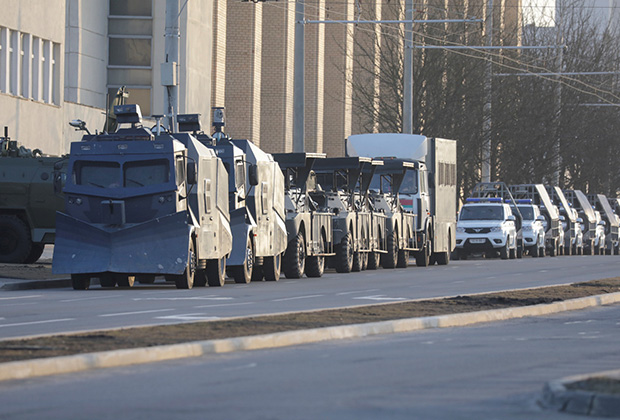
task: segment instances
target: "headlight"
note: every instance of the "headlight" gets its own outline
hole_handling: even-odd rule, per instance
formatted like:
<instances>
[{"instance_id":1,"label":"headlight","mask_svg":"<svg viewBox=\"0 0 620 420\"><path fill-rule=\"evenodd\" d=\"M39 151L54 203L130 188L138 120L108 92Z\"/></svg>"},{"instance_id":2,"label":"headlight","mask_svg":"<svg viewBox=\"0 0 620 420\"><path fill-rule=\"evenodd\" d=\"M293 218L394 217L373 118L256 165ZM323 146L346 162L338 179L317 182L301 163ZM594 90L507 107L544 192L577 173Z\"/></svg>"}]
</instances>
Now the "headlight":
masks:
<instances>
[{"instance_id":1,"label":"headlight","mask_svg":"<svg viewBox=\"0 0 620 420\"><path fill-rule=\"evenodd\" d=\"M502 227L501 226L498 226L490 228L490 231L493 232L500 232L502 231Z\"/></svg>"},{"instance_id":2,"label":"headlight","mask_svg":"<svg viewBox=\"0 0 620 420\"><path fill-rule=\"evenodd\" d=\"M532 226L530 225L524 225L522 228L522 229L524 232L527 231L532 231Z\"/></svg>"},{"instance_id":3,"label":"headlight","mask_svg":"<svg viewBox=\"0 0 620 420\"><path fill-rule=\"evenodd\" d=\"M461 227L456 226L458 227L456 227L456 232L459 233L463 233L465 232L465 228Z\"/></svg>"}]
</instances>

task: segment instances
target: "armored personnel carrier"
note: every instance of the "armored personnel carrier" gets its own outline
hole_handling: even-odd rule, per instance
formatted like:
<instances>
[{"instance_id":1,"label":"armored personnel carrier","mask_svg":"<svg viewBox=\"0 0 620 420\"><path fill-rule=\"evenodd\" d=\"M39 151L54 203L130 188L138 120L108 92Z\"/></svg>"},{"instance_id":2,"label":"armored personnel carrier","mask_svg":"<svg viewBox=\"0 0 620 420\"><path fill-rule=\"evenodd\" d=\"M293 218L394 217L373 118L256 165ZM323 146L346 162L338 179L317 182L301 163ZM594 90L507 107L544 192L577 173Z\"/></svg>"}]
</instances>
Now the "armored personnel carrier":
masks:
<instances>
[{"instance_id":1,"label":"armored personnel carrier","mask_svg":"<svg viewBox=\"0 0 620 420\"><path fill-rule=\"evenodd\" d=\"M162 133L156 137L141 124L141 113L138 105L121 105L114 109L120 128L114 133L88 134L79 142L72 143L65 191L65 211L56 214L56 241L53 260L53 273L70 273L74 289L88 289L92 277L98 277L102 287L131 287L135 280L151 284L159 274L184 289L205 285L218 286L224 285L226 262L232 248L227 191L228 175L223 163L213 152L190 135Z\"/></svg>"},{"instance_id":2,"label":"armored personnel carrier","mask_svg":"<svg viewBox=\"0 0 620 420\"><path fill-rule=\"evenodd\" d=\"M53 185L54 167L62 158L58 156L45 156L38 150L31 151L23 147L18 147L17 141L11 140L8 134L8 127L4 127L4 134L0 141L0 263L35 263L43 253L45 245L54 243L55 231L55 211L64 209L64 201L60 195L55 194ZM56 172L61 176L64 167L61 162Z\"/></svg>"},{"instance_id":3,"label":"armored personnel carrier","mask_svg":"<svg viewBox=\"0 0 620 420\"><path fill-rule=\"evenodd\" d=\"M315 193L319 187L316 181L316 175L312 169L316 160L325 159L325 154L321 153L281 153L272 155L281 168L285 178L285 194L286 223L288 238L288 243L283 262L283 272L287 278L300 278L304 273L309 277L322 277L324 270L326 257L334 256L333 247L333 231L332 213L319 210L318 204L309 195Z\"/></svg>"}]
</instances>

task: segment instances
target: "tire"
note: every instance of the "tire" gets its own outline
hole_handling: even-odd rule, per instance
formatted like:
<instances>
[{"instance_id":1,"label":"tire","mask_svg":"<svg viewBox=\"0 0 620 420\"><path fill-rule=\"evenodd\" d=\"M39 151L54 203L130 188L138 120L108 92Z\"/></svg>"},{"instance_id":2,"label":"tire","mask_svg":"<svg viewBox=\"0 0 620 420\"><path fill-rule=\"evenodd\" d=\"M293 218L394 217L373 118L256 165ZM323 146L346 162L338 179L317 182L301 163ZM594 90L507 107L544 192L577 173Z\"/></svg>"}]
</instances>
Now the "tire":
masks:
<instances>
[{"instance_id":1,"label":"tire","mask_svg":"<svg viewBox=\"0 0 620 420\"><path fill-rule=\"evenodd\" d=\"M23 263L28 264L32 264L39 260L39 259L44 251L45 245L40 243L33 243L31 249L31 250L28 256Z\"/></svg>"},{"instance_id":2,"label":"tire","mask_svg":"<svg viewBox=\"0 0 620 420\"><path fill-rule=\"evenodd\" d=\"M219 259L212 259L207 261L207 266L205 271L208 285L211 287L220 287L225 284L226 272L226 256L224 256Z\"/></svg>"},{"instance_id":3,"label":"tire","mask_svg":"<svg viewBox=\"0 0 620 420\"><path fill-rule=\"evenodd\" d=\"M573 251L573 247L569 245L568 247L564 246L564 249L565 255L570 256L572 256L574 252Z\"/></svg>"},{"instance_id":4,"label":"tire","mask_svg":"<svg viewBox=\"0 0 620 420\"><path fill-rule=\"evenodd\" d=\"M282 254L277 254L277 255L270 257L265 258L263 266L263 273L266 281L278 281L280 277L282 262Z\"/></svg>"},{"instance_id":5,"label":"tire","mask_svg":"<svg viewBox=\"0 0 620 420\"><path fill-rule=\"evenodd\" d=\"M430 263L430 252L429 248L431 243L427 243L423 248L423 249L415 254L416 261L416 265L419 267L428 267Z\"/></svg>"},{"instance_id":6,"label":"tire","mask_svg":"<svg viewBox=\"0 0 620 420\"><path fill-rule=\"evenodd\" d=\"M409 251L407 250L399 250L397 259L396 268L407 268L409 264Z\"/></svg>"},{"instance_id":7,"label":"tire","mask_svg":"<svg viewBox=\"0 0 620 420\"><path fill-rule=\"evenodd\" d=\"M368 254L368 258L367 269L370 270L375 270L379 267L380 263L380 258L381 254L377 252L371 252L369 253Z\"/></svg>"},{"instance_id":8,"label":"tire","mask_svg":"<svg viewBox=\"0 0 620 420\"><path fill-rule=\"evenodd\" d=\"M438 265L448 265L450 261L450 256L451 256L449 251L444 251L446 252L442 252L436 253L436 261Z\"/></svg>"},{"instance_id":9,"label":"tire","mask_svg":"<svg viewBox=\"0 0 620 420\"><path fill-rule=\"evenodd\" d=\"M390 269L395 268L397 263L398 257L398 238L397 234L394 230L392 233L387 236L387 243L386 247L387 249L387 253L381 255L381 265L385 268Z\"/></svg>"},{"instance_id":10,"label":"tire","mask_svg":"<svg viewBox=\"0 0 620 420\"><path fill-rule=\"evenodd\" d=\"M516 248L513 248L509 249L509 259L516 259L517 250Z\"/></svg>"},{"instance_id":11,"label":"tire","mask_svg":"<svg viewBox=\"0 0 620 420\"><path fill-rule=\"evenodd\" d=\"M353 250L353 239L351 234L349 231L342 239L336 250L335 263L335 267L337 272L342 273L347 273L352 272L354 251Z\"/></svg>"},{"instance_id":12,"label":"tire","mask_svg":"<svg viewBox=\"0 0 620 420\"><path fill-rule=\"evenodd\" d=\"M368 265L369 253L370 252L364 252L362 255L362 271L366 270Z\"/></svg>"},{"instance_id":13,"label":"tire","mask_svg":"<svg viewBox=\"0 0 620 420\"><path fill-rule=\"evenodd\" d=\"M102 288L113 288L116 286L117 282L117 278L113 273L105 272L107 273L102 273L99 277L99 281Z\"/></svg>"},{"instance_id":14,"label":"tire","mask_svg":"<svg viewBox=\"0 0 620 420\"><path fill-rule=\"evenodd\" d=\"M524 247L522 246L518 246L517 249L517 253L516 255L517 259L522 259L524 250L523 252Z\"/></svg>"},{"instance_id":15,"label":"tire","mask_svg":"<svg viewBox=\"0 0 620 420\"><path fill-rule=\"evenodd\" d=\"M500 258L503 260L505 260L509 258L509 252L510 254L509 245L509 240L507 239L505 246L500 249Z\"/></svg>"},{"instance_id":16,"label":"tire","mask_svg":"<svg viewBox=\"0 0 620 420\"><path fill-rule=\"evenodd\" d=\"M30 231L27 225L20 219L16 216L12 215L0 215L0 263L23 263L30 255L32 245L31 240Z\"/></svg>"},{"instance_id":17,"label":"tire","mask_svg":"<svg viewBox=\"0 0 620 420\"><path fill-rule=\"evenodd\" d=\"M194 281L194 287L205 287L207 283L207 277L206 270L204 269L197 269L195 274Z\"/></svg>"},{"instance_id":18,"label":"tire","mask_svg":"<svg viewBox=\"0 0 620 420\"><path fill-rule=\"evenodd\" d=\"M315 278L322 277L325 267L325 256L310 256L306 258L305 271L306 276L311 278ZM321 247L318 253L324 253L326 248L326 242L324 236L321 242Z\"/></svg>"},{"instance_id":19,"label":"tire","mask_svg":"<svg viewBox=\"0 0 620 420\"><path fill-rule=\"evenodd\" d=\"M117 275L117 283L120 288L132 288L135 282L135 276L123 275L118 274L120 275Z\"/></svg>"},{"instance_id":20,"label":"tire","mask_svg":"<svg viewBox=\"0 0 620 420\"><path fill-rule=\"evenodd\" d=\"M254 252L252 243L250 238L248 236L246 246L246 256L242 265L238 266L231 267L231 273L236 283L241 284L249 284L252 279L253 272L254 268Z\"/></svg>"},{"instance_id":21,"label":"tire","mask_svg":"<svg viewBox=\"0 0 620 420\"><path fill-rule=\"evenodd\" d=\"M145 274L141 275L137 275L135 280L139 283L142 284L153 284L155 281L155 275Z\"/></svg>"},{"instance_id":22,"label":"tire","mask_svg":"<svg viewBox=\"0 0 620 420\"><path fill-rule=\"evenodd\" d=\"M358 272L362 271L363 267L363 263L364 253L357 251L359 252L354 252L352 265L351 272Z\"/></svg>"},{"instance_id":23,"label":"tire","mask_svg":"<svg viewBox=\"0 0 620 420\"><path fill-rule=\"evenodd\" d=\"M306 259L305 238L301 231L294 239L290 241L285 252L282 264L282 269L287 278L293 278L297 279L302 277L305 270Z\"/></svg>"},{"instance_id":24,"label":"tire","mask_svg":"<svg viewBox=\"0 0 620 420\"><path fill-rule=\"evenodd\" d=\"M86 274L71 274L71 276L72 286L74 290L85 290L89 289L90 285L90 276Z\"/></svg>"},{"instance_id":25,"label":"tire","mask_svg":"<svg viewBox=\"0 0 620 420\"><path fill-rule=\"evenodd\" d=\"M189 248L189 256L187 264L183 274L175 276L175 284L178 289L191 289L194 284L194 280L197 269L197 259L194 246L193 239L190 239Z\"/></svg>"}]
</instances>

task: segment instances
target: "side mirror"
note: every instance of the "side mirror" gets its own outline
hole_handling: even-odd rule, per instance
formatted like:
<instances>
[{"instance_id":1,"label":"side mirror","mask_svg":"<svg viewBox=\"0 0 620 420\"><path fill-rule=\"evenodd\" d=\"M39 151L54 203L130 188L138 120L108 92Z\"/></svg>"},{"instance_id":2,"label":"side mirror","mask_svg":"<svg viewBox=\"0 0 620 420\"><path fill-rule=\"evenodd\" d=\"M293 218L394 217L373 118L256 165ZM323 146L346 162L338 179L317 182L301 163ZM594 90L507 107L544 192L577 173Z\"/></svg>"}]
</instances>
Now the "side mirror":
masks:
<instances>
[{"instance_id":1,"label":"side mirror","mask_svg":"<svg viewBox=\"0 0 620 420\"><path fill-rule=\"evenodd\" d=\"M248 179L251 186L255 186L258 185L259 181L258 174L258 166L254 164L249 165L248 174Z\"/></svg>"},{"instance_id":2,"label":"side mirror","mask_svg":"<svg viewBox=\"0 0 620 420\"><path fill-rule=\"evenodd\" d=\"M509 221L514 221L512 222L516 221L516 217L513 215L509 215L506 220Z\"/></svg>"},{"instance_id":3,"label":"side mirror","mask_svg":"<svg viewBox=\"0 0 620 420\"><path fill-rule=\"evenodd\" d=\"M576 219L576 222L580 224L583 224L583 219L579 217L579 218Z\"/></svg>"},{"instance_id":4,"label":"side mirror","mask_svg":"<svg viewBox=\"0 0 620 420\"><path fill-rule=\"evenodd\" d=\"M603 226L607 225L605 224L607 223L603 220L602 220L598 222L598 225Z\"/></svg>"},{"instance_id":5,"label":"side mirror","mask_svg":"<svg viewBox=\"0 0 620 420\"><path fill-rule=\"evenodd\" d=\"M543 215L539 215L538 217L537 215L536 221L544 222L545 221L545 217Z\"/></svg>"},{"instance_id":6,"label":"side mirror","mask_svg":"<svg viewBox=\"0 0 620 420\"><path fill-rule=\"evenodd\" d=\"M560 221L565 221L565 217L562 215L559 216Z\"/></svg>"},{"instance_id":7,"label":"side mirror","mask_svg":"<svg viewBox=\"0 0 620 420\"><path fill-rule=\"evenodd\" d=\"M193 161L189 161L187 165L187 180L188 184L193 185L197 184L197 170L196 163Z\"/></svg>"}]
</instances>

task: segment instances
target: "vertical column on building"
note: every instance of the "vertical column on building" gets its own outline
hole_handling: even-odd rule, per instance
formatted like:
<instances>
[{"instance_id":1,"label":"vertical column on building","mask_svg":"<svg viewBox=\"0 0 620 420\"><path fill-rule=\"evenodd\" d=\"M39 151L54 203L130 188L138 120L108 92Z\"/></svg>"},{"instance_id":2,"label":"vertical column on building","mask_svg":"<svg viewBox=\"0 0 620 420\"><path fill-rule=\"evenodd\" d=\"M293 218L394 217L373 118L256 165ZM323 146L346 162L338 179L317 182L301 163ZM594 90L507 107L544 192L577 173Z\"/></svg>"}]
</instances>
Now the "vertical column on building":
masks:
<instances>
[{"instance_id":1,"label":"vertical column on building","mask_svg":"<svg viewBox=\"0 0 620 420\"><path fill-rule=\"evenodd\" d=\"M227 43L226 66L227 72L225 94L227 126L226 131L235 138L246 138L260 146L260 139L261 71L262 57L261 40L263 4L250 2L237 2L229 1L227 7Z\"/></svg>"},{"instance_id":2,"label":"vertical column on building","mask_svg":"<svg viewBox=\"0 0 620 420\"><path fill-rule=\"evenodd\" d=\"M22 46L23 54L21 58L22 62L21 70L22 74L22 78L21 95L25 98L31 98L31 91L32 69L32 38L33 38L31 34L23 34L22 42Z\"/></svg>"},{"instance_id":3,"label":"vertical column on building","mask_svg":"<svg viewBox=\"0 0 620 420\"><path fill-rule=\"evenodd\" d=\"M323 145L324 89L325 49L325 24L307 24L305 28L305 150L309 152L323 152ZM313 20L324 20L326 9L325 0L306 0L305 7L306 19Z\"/></svg>"},{"instance_id":4,"label":"vertical column on building","mask_svg":"<svg viewBox=\"0 0 620 420\"><path fill-rule=\"evenodd\" d=\"M213 5L214 9L213 14L213 47L212 70L212 106L217 107L225 106L226 78L226 56L227 42L226 38L227 34L227 0L214 0Z\"/></svg>"},{"instance_id":5,"label":"vertical column on building","mask_svg":"<svg viewBox=\"0 0 620 420\"><path fill-rule=\"evenodd\" d=\"M324 127L323 152L332 157L344 156L344 141L351 134L352 116L352 94L354 31L354 25L338 24L326 24L325 29L325 82ZM352 1L345 2L338 0L326 0L327 12L325 18L329 20L353 20L355 7Z\"/></svg>"},{"instance_id":6,"label":"vertical column on building","mask_svg":"<svg viewBox=\"0 0 620 420\"><path fill-rule=\"evenodd\" d=\"M371 132L377 131L378 125L380 86L380 57L381 25L374 24L364 24L355 34L355 42L353 84L354 88L353 97L353 114L352 131L356 133ZM382 15L381 10L381 1L361 2L357 12L361 20L380 20Z\"/></svg>"},{"instance_id":7,"label":"vertical column on building","mask_svg":"<svg viewBox=\"0 0 620 420\"><path fill-rule=\"evenodd\" d=\"M0 27L0 92L8 93L9 89L9 83L10 65L9 52L10 48L9 44L10 32L8 28L4 27Z\"/></svg>"},{"instance_id":8,"label":"vertical column on building","mask_svg":"<svg viewBox=\"0 0 620 420\"><path fill-rule=\"evenodd\" d=\"M261 85L262 89L261 102L261 147L268 152L291 152L293 148L293 120L294 58L295 12L295 2L275 3L266 2L264 6L262 40L262 78Z\"/></svg>"}]
</instances>

